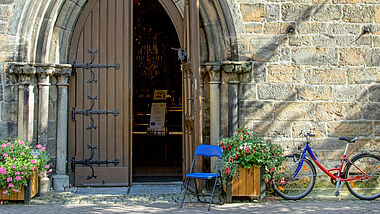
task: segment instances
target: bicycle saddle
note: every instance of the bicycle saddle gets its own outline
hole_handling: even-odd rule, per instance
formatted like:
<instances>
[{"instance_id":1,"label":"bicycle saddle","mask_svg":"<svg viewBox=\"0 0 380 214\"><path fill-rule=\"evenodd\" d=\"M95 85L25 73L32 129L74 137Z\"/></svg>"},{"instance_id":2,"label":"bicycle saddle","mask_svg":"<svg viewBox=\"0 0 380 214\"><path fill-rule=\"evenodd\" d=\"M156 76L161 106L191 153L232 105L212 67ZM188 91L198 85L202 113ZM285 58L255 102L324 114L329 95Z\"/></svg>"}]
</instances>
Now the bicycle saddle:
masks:
<instances>
[{"instance_id":1,"label":"bicycle saddle","mask_svg":"<svg viewBox=\"0 0 380 214\"><path fill-rule=\"evenodd\" d=\"M339 140L343 140L349 142L350 143L354 143L357 138L358 137L339 137Z\"/></svg>"}]
</instances>

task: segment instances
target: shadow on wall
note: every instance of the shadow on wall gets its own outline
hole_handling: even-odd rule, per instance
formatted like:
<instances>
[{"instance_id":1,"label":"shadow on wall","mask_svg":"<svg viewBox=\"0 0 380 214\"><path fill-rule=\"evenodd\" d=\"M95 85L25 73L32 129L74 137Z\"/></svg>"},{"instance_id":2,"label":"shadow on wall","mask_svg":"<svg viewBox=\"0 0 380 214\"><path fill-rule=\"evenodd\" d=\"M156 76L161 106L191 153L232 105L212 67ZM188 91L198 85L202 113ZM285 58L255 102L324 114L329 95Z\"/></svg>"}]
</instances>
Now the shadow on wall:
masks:
<instances>
[{"instance_id":1,"label":"shadow on wall","mask_svg":"<svg viewBox=\"0 0 380 214\"><path fill-rule=\"evenodd\" d=\"M239 117L240 126L252 127L257 133L265 133L265 137L271 139L275 142L285 145L289 153L303 144L304 138L298 135L303 128L316 134L311 147L321 154L322 159L335 157L335 152L341 155L346 143L341 143L337 138L341 136L356 136L360 139L350 148L350 153L357 153L363 151L369 151L380 153L380 104L380 86L378 80L369 81L364 84L356 83L350 84L345 83L341 85L330 85L331 95L330 100L317 100L317 102L301 98L302 90L306 85L285 82L281 83L268 83L265 70L266 63L277 58L276 52L280 47L285 35L281 35L262 47L258 47L253 58L258 62L253 64L253 77L256 85L242 84L239 105ZM321 4L307 8L291 26L296 27L300 22L308 20L323 9L324 5ZM327 58L326 63L316 62L318 66L331 65L338 65ZM266 95L250 91L251 86L260 88ZM292 64L297 64L289 57L288 61ZM321 85L311 85L317 89ZM313 60L305 60L309 63L313 63ZM284 55L290 54L283 52Z\"/></svg>"}]
</instances>

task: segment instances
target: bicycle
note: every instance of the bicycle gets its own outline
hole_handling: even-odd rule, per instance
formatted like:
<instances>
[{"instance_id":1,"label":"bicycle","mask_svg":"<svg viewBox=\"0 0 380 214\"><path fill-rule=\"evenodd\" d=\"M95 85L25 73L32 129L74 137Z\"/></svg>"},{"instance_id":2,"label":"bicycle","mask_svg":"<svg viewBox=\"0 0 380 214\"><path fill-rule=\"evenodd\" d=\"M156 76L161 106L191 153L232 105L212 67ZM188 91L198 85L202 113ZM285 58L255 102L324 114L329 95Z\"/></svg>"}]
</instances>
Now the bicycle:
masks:
<instances>
[{"instance_id":1,"label":"bicycle","mask_svg":"<svg viewBox=\"0 0 380 214\"><path fill-rule=\"evenodd\" d=\"M345 183L351 194L360 199L365 200L372 200L380 197L380 156L375 154L367 153L363 153L356 155L350 159L347 155L349 144L354 143L357 139L357 137L339 137L339 140L346 141L347 143L340 165L330 169L323 167L314 154L309 146L311 137L316 136L303 130L299 133L303 135L306 139L306 143L304 148L300 154L296 154L286 155L281 169L279 178L273 179L273 188L276 193L285 199L290 200L298 200L308 195L313 189L317 175L315 167L306 155L306 151L309 154L313 162L327 175L331 178L331 182L336 185L335 190L335 195L339 197L340 201L340 193L342 185Z\"/></svg>"}]
</instances>

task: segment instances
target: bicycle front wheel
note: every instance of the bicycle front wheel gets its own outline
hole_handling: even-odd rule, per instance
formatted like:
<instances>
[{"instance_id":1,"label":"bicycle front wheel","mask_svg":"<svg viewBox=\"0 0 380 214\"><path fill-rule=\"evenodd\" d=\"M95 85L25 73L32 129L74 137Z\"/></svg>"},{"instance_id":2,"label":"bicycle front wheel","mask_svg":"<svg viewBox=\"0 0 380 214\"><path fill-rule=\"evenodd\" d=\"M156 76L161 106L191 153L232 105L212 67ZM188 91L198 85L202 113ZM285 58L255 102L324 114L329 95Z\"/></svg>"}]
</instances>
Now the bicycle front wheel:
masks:
<instances>
[{"instance_id":1,"label":"bicycle front wheel","mask_svg":"<svg viewBox=\"0 0 380 214\"><path fill-rule=\"evenodd\" d=\"M281 175L273 179L273 188L276 193L285 199L290 200L298 200L308 195L312 190L315 183L316 177L316 171L314 166L310 160L306 159L304 160L302 165L299 171L295 177L293 177L294 173L295 173L300 162L300 155L296 154L286 156L281 168L280 174Z\"/></svg>"},{"instance_id":2,"label":"bicycle front wheel","mask_svg":"<svg viewBox=\"0 0 380 214\"><path fill-rule=\"evenodd\" d=\"M365 200L372 200L380 197L380 156L373 154L365 153L356 156L352 158L350 162L346 165L345 172L345 178L350 179L354 179L356 180L347 181L346 185L349 191L355 196L360 199Z\"/></svg>"}]
</instances>

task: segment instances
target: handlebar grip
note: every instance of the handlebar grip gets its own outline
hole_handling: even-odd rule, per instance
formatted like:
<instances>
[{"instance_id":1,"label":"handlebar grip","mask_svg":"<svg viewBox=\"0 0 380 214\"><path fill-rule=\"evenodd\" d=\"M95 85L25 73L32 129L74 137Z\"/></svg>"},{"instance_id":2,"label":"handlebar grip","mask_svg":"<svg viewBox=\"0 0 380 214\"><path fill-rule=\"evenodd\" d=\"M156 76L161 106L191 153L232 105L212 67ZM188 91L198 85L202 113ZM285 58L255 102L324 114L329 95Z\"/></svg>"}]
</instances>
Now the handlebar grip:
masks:
<instances>
[{"instance_id":1,"label":"handlebar grip","mask_svg":"<svg viewBox=\"0 0 380 214\"><path fill-rule=\"evenodd\" d=\"M315 134L308 133L308 136L315 137Z\"/></svg>"}]
</instances>

